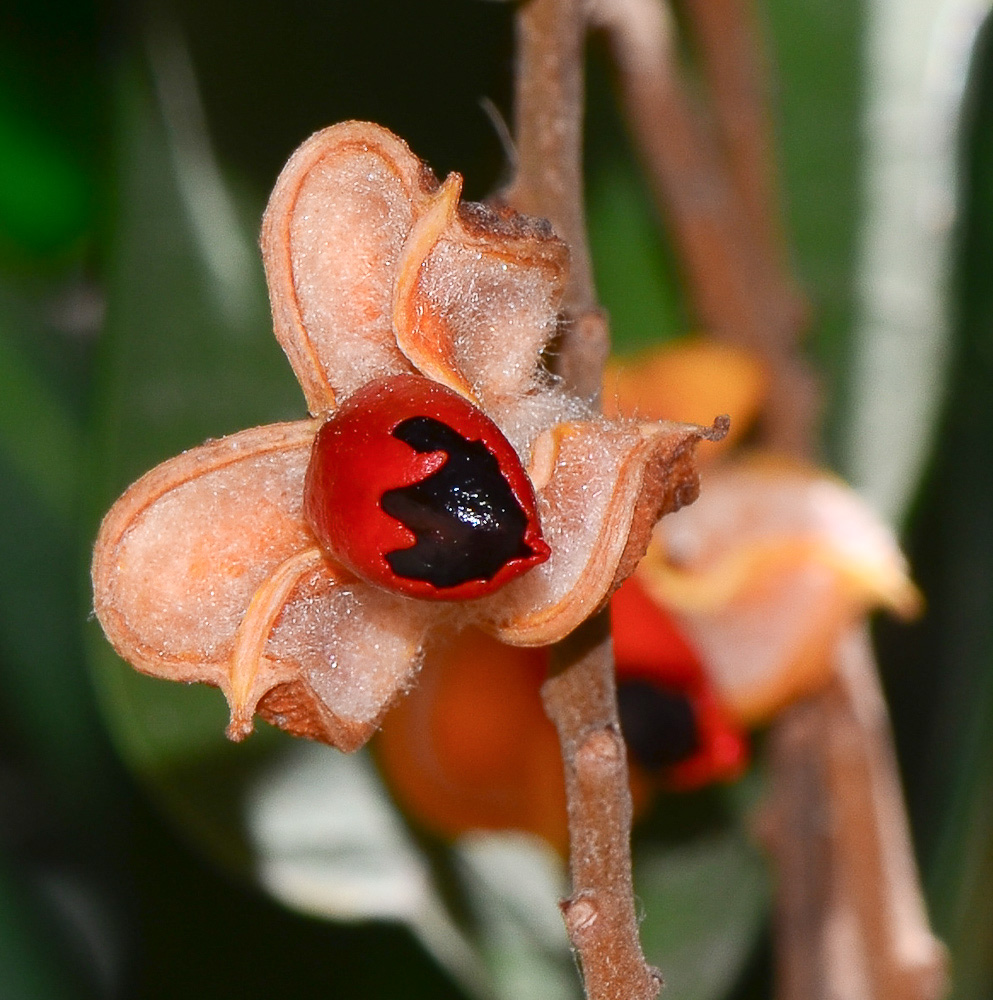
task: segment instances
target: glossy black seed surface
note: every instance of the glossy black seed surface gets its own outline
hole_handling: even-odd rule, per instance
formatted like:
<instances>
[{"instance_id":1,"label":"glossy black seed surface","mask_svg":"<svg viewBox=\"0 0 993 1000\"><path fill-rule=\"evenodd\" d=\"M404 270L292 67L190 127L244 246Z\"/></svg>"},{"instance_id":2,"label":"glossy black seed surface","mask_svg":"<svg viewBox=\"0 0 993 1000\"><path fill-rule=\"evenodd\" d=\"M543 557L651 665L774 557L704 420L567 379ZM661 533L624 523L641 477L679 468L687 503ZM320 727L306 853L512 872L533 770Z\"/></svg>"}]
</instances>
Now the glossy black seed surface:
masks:
<instances>
[{"instance_id":1,"label":"glossy black seed surface","mask_svg":"<svg viewBox=\"0 0 993 1000\"><path fill-rule=\"evenodd\" d=\"M681 692L670 690L648 680L632 679L618 682L618 707L622 732L631 755L642 767L653 771L678 764L694 755L700 749L700 739L693 707L688 698Z\"/></svg>"},{"instance_id":2,"label":"glossy black seed surface","mask_svg":"<svg viewBox=\"0 0 993 1000\"><path fill-rule=\"evenodd\" d=\"M420 452L444 451L449 456L440 469L419 483L383 493L381 508L413 532L417 540L412 547L391 552L385 556L393 572L403 578L424 580L439 588L454 587L471 580L489 580L512 559L530 556L533 550L523 541L527 525L526 516L501 472L497 461L481 441L469 441L440 420L420 415L403 421L394 430L392 435Z\"/></svg>"}]
</instances>

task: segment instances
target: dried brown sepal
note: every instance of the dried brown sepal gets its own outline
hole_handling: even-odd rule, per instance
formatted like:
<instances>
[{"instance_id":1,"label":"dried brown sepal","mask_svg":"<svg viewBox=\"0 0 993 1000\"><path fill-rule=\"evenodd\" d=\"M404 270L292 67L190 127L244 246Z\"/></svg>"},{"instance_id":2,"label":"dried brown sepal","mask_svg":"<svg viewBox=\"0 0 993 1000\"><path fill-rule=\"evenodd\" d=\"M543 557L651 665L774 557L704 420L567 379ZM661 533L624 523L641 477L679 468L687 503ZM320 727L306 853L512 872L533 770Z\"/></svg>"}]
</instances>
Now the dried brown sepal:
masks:
<instances>
[{"instance_id":1,"label":"dried brown sepal","mask_svg":"<svg viewBox=\"0 0 993 1000\"><path fill-rule=\"evenodd\" d=\"M457 198L462 179L452 174L409 236L398 269L393 326L401 351L422 373L443 382L485 408L511 400L536 387L542 373L536 361L555 332L558 306L568 269L568 253L564 245L538 220L474 203L459 204Z\"/></svg>"},{"instance_id":2,"label":"dried brown sepal","mask_svg":"<svg viewBox=\"0 0 993 1000\"><path fill-rule=\"evenodd\" d=\"M536 482L545 536L553 548L549 561L510 586L500 602L501 610L490 629L504 642L519 645L545 645L563 638L603 606L644 554L657 518L695 499L699 483L692 455L699 440L721 436L723 424L709 428L668 423L645 424L593 421L557 425L538 439L533 450L532 475Z\"/></svg>"},{"instance_id":3,"label":"dried brown sepal","mask_svg":"<svg viewBox=\"0 0 993 1000\"><path fill-rule=\"evenodd\" d=\"M348 121L315 134L297 150L281 172L265 215L261 241L272 303L275 331L303 387L311 412L322 412L372 378L415 369L484 404L528 390L538 374L538 357L555 330L556 317L568 264L568 251L546 225L511 212L458 202L462 179L454 174L440 187L431 172L401 141L380 126Z\"/></svg>"},{"instance_id":4,"label":"dried brown sepal","mask_svg":"<svg viewBox=\"0 0 993 1000\"><path fill-rule=\"evenodd\" d=\"M276 337L289 359L313 414L333 409L335 401L383 371L410 370L391 333L393 284L385 262L397 260L415 217L415 201L429 199L439 186L433 174L391 132L369 123L346 122L314 134L294 152L278 178L263 219L261 240Z\"/></svg>"},{"instance_id":5,"label":"dried brown sepal","mask_svg":"<svg viewBox=\"0 0 993 1000\"><path fill-rule=\"evenodd\" d=\"M313 545L300 516L303 476L317 422L305 421L245 431L186 452L152 470L127 490L103 520L95 545L92 572L96 613L113 647L139 670L179 681L204 680L222 686L240 624L254 594L285 560ZM207 536L190 530L198 517L214 521L213 531Z\"/></svg>"},{"instance_id":6,"label":"dried brown sepal","mask_svg":"<svg viewBox=\"0 0 993 1000\"><path fill-rule=\"evenodd\" d=\"M265 717L291 731L351 750L368 738L391 703L408 687L419 666L426 617L423 607L360 583L328 560L315 546L301 514L303 477L317 421L252 429L193 449L157 467L131 487L106 516L96 541L92 570L96 613L117 652L144 673L168 680L209 683L222 689L232 711L228 735L237 740L249 735L256 704L275 688L282 693L266 701Z\"/></svg>"},{"instance_id":7,"label":"dried brown sepal","mask_svg":"<svg viewBox=\"0 0 993 1000\"><path fill-rule=\"evenodd\" d=\"M695 458L695 446L702 440L714 443L722 441L730 430L730 419L726 416L718 416L709 428L694 428L694 434L671 434L662 439L654 429L661 425L655 424L642 425L653 443L648 464L642 469L642 488L634 508L626 545L618 564L611 593L632 573L645 554L656 524L666 514L674 513L697 500L700 487Z\"/></svg>"}]
</instances>

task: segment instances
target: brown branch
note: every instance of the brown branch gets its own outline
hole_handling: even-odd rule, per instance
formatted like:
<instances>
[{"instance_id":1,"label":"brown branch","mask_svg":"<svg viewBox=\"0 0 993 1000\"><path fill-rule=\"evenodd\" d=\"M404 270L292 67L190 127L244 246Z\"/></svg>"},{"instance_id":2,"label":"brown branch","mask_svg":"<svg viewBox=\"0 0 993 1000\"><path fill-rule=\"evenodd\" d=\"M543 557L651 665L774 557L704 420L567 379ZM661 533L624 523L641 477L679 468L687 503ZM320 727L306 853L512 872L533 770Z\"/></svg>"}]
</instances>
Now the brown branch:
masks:
<instances>
[{"instance_id":1,"label":"brown branch","mask_svg":"<svg viewBox=\"0 0 993 1000\"><path fill-rule=\"evenodd\" d=\"M773 135L768 96L769 91L765 49L755 12L746 0L724 0L719 5L710 0L681 0L692 32L699 49L719 137L726 159L730 183L736 193L754 240L762 249L762 255L778 266L782 275L786 275L785 246L774 174Z\"/></svg>"},{"instance_id":2,"label":"brown branch","mask_svg":"<svg viewBox=\"0 0 993 1000\"><path fill-rule=\"evenodd\" d=\"M517 20L517 48L515 141L517 155L516 174L505 197L517 210L549 219L556 233L570 246L571 268L564 310L575 315L595 308L595 293L587 243L582 191L582 132L584 93L584 58L586 27L582 0L528 0L521 5Z\"/></svg>"},{"instance_id":3,"label":"brown branch","mask_svg":"<svg viewBox=\"0 0 993 1000\"><path fill-rule=\"evenodd\" d=\"M771 731L769 751L771 796L760 816L762 840L775 861L777 878L773 915L775 948L774 957L777 1000L831 1000L829 971L822 967L821 949L810 945L826 940L831 888L829 844L829 820L822 795L826 782L824 760L812 749L823 745L826 719L815 699L794 706ZM847 1000L866 1000L862 994L844 994Z\"/></svg>"},{"instance_id":4,"label":"brown branch","mask_svg":"<svg viewBox=\"0 0 993 1000\"><path fill-rule=\"evenodd\" d=\"M843 637L836 650L837 678L826 693L792 708L775 726L771 740L773 796L766 819L766 835L777 862L779 881L776 894L777 1000L937 1000L947 988L945 949L930 931L916 871L885 705L879 686L867 631L863 627Z\"/></svg>"},{"instance_id":5,"label":"brown branch","mask_svg":"<svg viewBox=\"0 0 993 1000\"><path fill-rule=\"evenodd\" d=\"M945 992L945 951L930 931L919 885L886 710L867 632L863 629L842 639L837 650L837 680L825 694L784 714L775 727L772 742L779 810L792 818L778 839L779 884L777 894L780 994L782 998L834 997L873 1000L932 1000ZM792 295L775 197L770 124L765 104L758 30L744 0L728 0L719 7L704 0L683 0L700 46L726 151L730 180L748 217L759 258L770 271L771 287ZM808 454L814 452L811 424L798 448Z\"/></svg>"},{"instance_id":6,"label":"brown branch","mask_svg":"<svg viewBox=\"0 0 993 1000\"><path fill-rule=\"evenodd\" d=\"M603 612L586 623L553 651L552 675L541 690L547 713L557 727L563 752L569 817L572 891L562 908L567 930L581 961L587 996L591 1000L651 1000L659 994L661 975L646 965L639 942L630 861L630 835L632 812L624 741L619 731L608 616Z\"/></svg>"},{"instance_id":7,"label":"brown branch","mask_svg":"<svg viewBox=\"0 0 993 1000\"><path fill-rule=\"evenodd\" d=\"M847 896L852 900L876 1000L934 1000L944 994L947 985L945 949L930 930L916 868L885 701L878 681L868 629L862 628L842 638L837 651L837 684L826 694L828 797L837 814L831 828L835 855L844 862L835 865L836 874L847 881Z\"/></svg>"},{"instance_id":8,"label":"brown branch","mask_svg":"<svg viewBox=\"0 0 993 1000\"><path fill-rule=\"evenodd\" d=\"M777 898L780 984L782 997L840 996L878 1000L932 1000L945 990L945 950L930 932L918 880L887 714L866 629L844 636L837 649L837 680L825 694L787 713L776 725L772 741L779 811L791 817L778 840L779 889ZM786 254L776 202L771 137L758 29L746 0L730 0L718 6L703 0L683 0L700 47L725 148L729 174L772 282L782 295L791 295L791 280L785 269ZM812 439L801 450L813 452Z\"/></svg>"},{"instance_id":9,"label":"brown branch","mask_svg":"<svg viewBox=\"0 0 993 1000\"><path fill-rule=\"evenodd\" d=\"M605 30L616 62L626 117L663 210L672 227L693 300L703 322L717 334L732 329L741 341L763 351L766 347L767 330L762 317L768 303L756 299L751 265L745 268L747 231L743 214L720 163L716 148L709 140L681 82L675 53L674 26L658 0L600 0L596 8L599 25Z\"/></svg>"},{"instance_id":10,"label":"brown branch","mask_svg":"<svg viewBox=\"0 0 993 1000\"><path fill-rule=\"evenodd\" d=\"M742 229L744 257L741 262L743 274L749 263L759 277L754 295L758 302L768 299L758 318L766 325L765 337L773 348L773 392L765 422L767 436L795 453L812 454L817 396L813 378L797 354L798 343L809 322L810 308L789 267L790 258L779 204L774 151L774 132L769 106L770 83L764 39L753 4L747 0L724 0L718 5L709 0L681 0L702 58L716 129L713 141L725 167L726 181L733 194L739 218L728 221L728 229Z\"/></svg>"},{"instance_id":11,"label":"brown branch","mask_svg":"<svg viewBox=\"0 0 993 1000\"><path fill-rule=\"evenodd\" d=\"M552 671L541 692L546 710L558 732L562 751L568 802L572 891L561 907L569 937L579 956L588 1000L653 1000L662 980L645 962L639 941L631 872L630 839L632 812L625 750L618 719L608 616L603 611L553 649ZM562 306L564 329L557 371L575 390L591 399L598 398L608 346L607 323L597 304L585 229L582 175L582 125L584 86L585 7L581 0L525 0L517 15L518 46L516 128L518 174L504 197L515 209L548 218L571 249L571 271Z\"/></svg>"},{"instance_id":12,"label":"brown branch","mask_svg":"<svg viewBox=\"0 0 993 1000\"><path fill-rule=\"evenodd\" d=\"M570 274L562 305L565 323L557 360L557 372L585 398L599 399L603 366L610 346L607 324L597 302L586 233L582 175L582 132L584 96L585 4L580 0L527 0L521 4L517 19L516 125L517 173L504 198L519 211L547 218L570 249Z\"/></svg>"},{"instance_id":13,"label":"brown branch","mask_svg":"<svg viewBox=\"0 0 993 1000\"><path fill-rule=\"evenodd\" d=\"M749 348L767 361L772 379L765 421L765 435L778 449L801 455L809 451L817 405L814 381L795 348L808 313L793 285L769 249L757 239L714 136L709 132L680 75L673 35L674 27L661 0L598 0L594 15L608 38L615 60L626 117L660 207L672 230L697 316L711 336Z\"/></svg>"}]
</instances>

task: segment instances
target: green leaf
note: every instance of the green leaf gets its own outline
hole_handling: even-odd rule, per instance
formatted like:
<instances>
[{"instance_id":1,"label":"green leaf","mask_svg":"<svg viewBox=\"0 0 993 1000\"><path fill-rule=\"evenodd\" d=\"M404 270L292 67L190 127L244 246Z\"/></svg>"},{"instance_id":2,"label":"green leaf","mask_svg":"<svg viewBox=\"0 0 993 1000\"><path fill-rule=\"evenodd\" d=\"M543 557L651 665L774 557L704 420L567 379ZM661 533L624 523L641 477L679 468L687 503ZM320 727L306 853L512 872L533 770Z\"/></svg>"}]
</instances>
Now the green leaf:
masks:
<instances>
[{"instance_id":1,"label":"green leaf","mask_svg":"<svg viewBox=\"0 0 993 1000\"><path fill-rule=\"evenodd\" d=\"M51 918L33 904L23 885L7 870L6 859L0 856L0 966L3 976L3 995L12 998L30 998L34 1000L74 1000L86 997L88 993L78 981L74 982L63 954L59 950L64 943L52 934Z\"/></svg>"},{"instance_id":2,"label":"green leaf","mask_svg":"<svg viewBox=\"0 0 993 1000\"><path fill-rule=\"evenodd\" d=\"M327 748L298 742L276 754L251 782L246 801L246 814L258 877L275 898L305 913L339 920L375 917L405 922L470 995L495 1000L576 1000L580 985L557 904L567 889L564 863L544 842L522 834L477 834L461 837L446 853L446 865L473 917L467 923L455 921L439 881L440 875L392 805L366 752L347 757Z\"/></svg>"},{"instance_id":3,"label":"green leaf","mask_svg":"<svg viewBox=\"0 0 993 1000\"><path fill-rule=\"evenodd\" d=\"M72 526L77 510L82 436L62 400L20 350L19 342L22 337L43 335L37 317L5 288L0 301L0 451L46 508L67 527Z\"/></svg>"},{"instance_id":4,"label":"green leaf","mask_svg":"<svg viewBox=\"0 0 993 1000\"><path fill-rule=\"evenodd\" d=\"M882 638L896 668L886 680L893 701L903 767L910 784L910 804L935 925L951 950L952 996L957 1000L989 1000L993 995L993 657L993 361L990 336L993 298L988 266L993 252L993 25L988 19L980 37L970 76L970 97L967 112L960 254L954 288L958 307L950 368L951 382L928 479L910 526L910 550L929 604L927 617L906 636L883 630Z\"/></svg>"},{"instance_id":5,"label":"green leaf","mask_svg":"<svg viewBox=\"0 0 993 1000\"><path fill-rule=\"evenodd\" d=\"M460 838L456 846L457 864L476 916L480 947L492 976L496 995L503 1000L571 1000L581 995L579 972L573 961L558 903L569 893L564 861L543 841L527 835L507 832L500 834L477 833Z\"/></svg>"},{"instance_id":6,"label":"green leaf","mask_svg":"<svg viewBox=\"0 0 993 1000\"><path fill-rule=\"evenodd\" d=\"M81 159L42 115L32 118L27 109L18 104L17 95L3 87L0 79L0 250L6 254L48 255L69 249L83 237L91 224L95 199L92 177Z\"/></svg>"},{"instance_id":7,"label":"green leaf","mask_svg":"<svg viewBox=\"0 0 993 1000\"><path fill-rule=\"evenodd\" d=\"M474 944L453 921L434 884L431 867L391 803L366 751L346 756L328 747L296 741L272 756L246 788L245 813L258 879L273 896L296 910L328 919L351 920L375 918L406 923L446 968L475 996L490 997L489 977Z\"/></svg>"},{"instance_id":8,"label":"green leaf","mask_svg":"<svg viewBox=\"0 0 993 1000\"><path fill-rule=\"evenodd\" d=\"M649 841L641 842L635 856L635 888L644 916L641 926L642 942L648 961L662 970L668 992L682 1000L720 1000L737 980L765 922L769 905L768 871L763 857L740 828L732 825L723 829L698 831L696 835L671 846ZM679 800L669 800L673 808L679 808Z\"/></svg>"},{"instance_id":9,"label":"green leaf","mask_svg":"<svg viewBox=\"0 0 993 1000\"><path fill-rule=\"evenodd\" d=\"M646 348L691 332L674 266L660 235L651 201L633 161L616 156L598 158L592 166L588 189L588 220L590 244L599 296L610 317L613 348L620 353Z\"/></svg>"},{"instance_id":10,"label":"green leaf","mask_svg":"<svg viewBox=\"0 0 993 1000\"><path fill-rule=\"evenodd\" d=\"M789 252L799 282L811 301L813 320L808 345L823 380L827 442L832 455L838 450L839 422L844 419L855 301L864 143L863 106L865 4L850 0L825 5L815 0L771 0L761 13L769 40L773 82L771 101L775 130L776 156Z\"/></svg>"},{"instance_id":11,"label":"green leaf","mask_svg":"<svg viewBox=\"0 0 993 1000\"><path fill-rule=\"evenodd\" d=\"M968 56L988 5L977 0L916 0L896 5L878 4L867 24L865 118L868 124L862 184L865 192L859 245L858 309L851 351L850 403L845 456L846 471L873 506L894 523L904 519L930 452L946 386L951 328L948 295L954 244L962 110Z\"/></svg>"}]
</instances>

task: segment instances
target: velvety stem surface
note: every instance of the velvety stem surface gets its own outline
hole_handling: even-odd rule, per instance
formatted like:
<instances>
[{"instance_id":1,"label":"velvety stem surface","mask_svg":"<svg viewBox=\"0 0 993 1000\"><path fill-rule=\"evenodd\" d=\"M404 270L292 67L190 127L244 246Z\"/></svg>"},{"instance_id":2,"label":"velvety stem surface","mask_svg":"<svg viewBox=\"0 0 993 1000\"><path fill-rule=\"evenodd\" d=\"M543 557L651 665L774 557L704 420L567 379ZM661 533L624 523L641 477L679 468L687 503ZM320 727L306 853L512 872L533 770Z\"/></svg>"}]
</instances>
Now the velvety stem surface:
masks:
<instances>
[{"instance_id":1,"label":"velvety stem surface","mask_svg":"<svg viewBox=\"0 0 993 1000\"><path fill-rule=\"evenodd\" d=\"M725 150L740 137L741 129L731 128L721 141L710 131L681 74L674 36L675 28L666 8L656 0L598 0L596 18L606 35L615 61L626 120L658 202L660 213L671 228L698 322L711 336L747 347L766 360L772 380L764 419L765 438L780 450L803 455L814 439L817 394L813 379L794 347L808 317L806 306L780 264L786 253L773 251L768 239L756 234L748 208L728 166L729 158L748 165L738 171L744 177L769 176L763 189L772 189L771 168L765 145L752 143L732 157ZM754 89L725 86L717 89L717 96L741 98L754 94ZM741 113L730 111L717 120L736 120ZM735 79L748 74L735 71L720 74ZM766 234L777 230L771 222L762 228ZM771 203L767 194L761 194L762 203Z\"/></svg>"},{"instance_id":2,"label":"velvety stem surface","mask_svg":"<svg viewBox=\"0 0 993 1000\"><path fill-rule=\"evenodd\" d=\"M586 232L583 192L582 145L584 90L585 4L579 0L528 0L520 5L517 20L517 64L515 98L516 177L503 197L519 211L546 218L570 248L570 274L562 305L563 318L562 341L556 353L556 370L581 396L598 399L609 345L608 325L597 303Z\"/></svg>"},{"instance_id":3,"label":"velvety stem surface","mask_svg":"<svg viewBox=\"0 0 993 1000\"><path fill-rule=\"evenodd\" d=\"M748 0L725 0L720 5L708 0L684 0L683 7L703 67L707 90L711 96L718 141L726 153L729 179L756 243L762 247L762 255L777 267L779 279L789 279L783 256L785 245L773 169L773 131L769 107L770 88L761 29L756 11Z\"/></svg>"},{"instance_id":4,"label":"velvety stem surface","mask_svg":"<svg viewBox=\"0 0 993 1000\"><path fill-rule=\"evenodd\" d=\"M605 612L594 617L554 649L552 674L542 690L546 711L556 726L562 749L568 803L572 893L561 905L567 930L578 955L588 1000L651 1000L659 991L661 979L645 962L639 941L631 872L630 839L632 812L624 744L618 721L608 617ZM571 271L563 302L563 330L558 355L558 373L577 391L591 399L598 398L608 346L608 330L595 296L583 211L582 134L586 21L584 4L576 0L527 0L518 10L516 112L517 175L505 197L517 210L548 218L570 247Z\"/></svg>"},{"instance_id":5,"label":"velvety stem surface","mask_svg":"<svg viewBox=\"0 0 993 1000\"><path fill-rule=\"evenodd\" d=\"M572 889L570 897L561 904L567 930L581 962L587 995L592 1000L650 1000L658 994L662 976L646 965L640 946L634 903L630 856L631 803L624 741L619 730L608 615L601 612L554 649L552 674L541 690L546 710L558 730L563 755L569 816Z\"/></svg>"}]
</instances>

